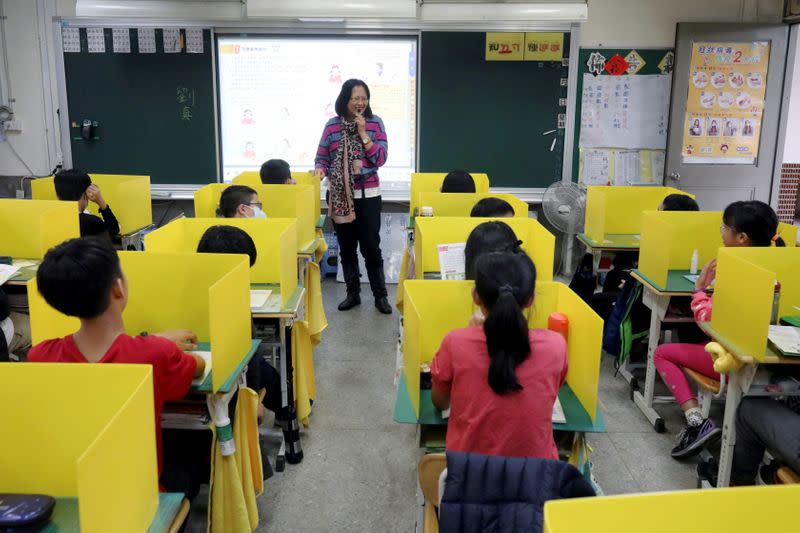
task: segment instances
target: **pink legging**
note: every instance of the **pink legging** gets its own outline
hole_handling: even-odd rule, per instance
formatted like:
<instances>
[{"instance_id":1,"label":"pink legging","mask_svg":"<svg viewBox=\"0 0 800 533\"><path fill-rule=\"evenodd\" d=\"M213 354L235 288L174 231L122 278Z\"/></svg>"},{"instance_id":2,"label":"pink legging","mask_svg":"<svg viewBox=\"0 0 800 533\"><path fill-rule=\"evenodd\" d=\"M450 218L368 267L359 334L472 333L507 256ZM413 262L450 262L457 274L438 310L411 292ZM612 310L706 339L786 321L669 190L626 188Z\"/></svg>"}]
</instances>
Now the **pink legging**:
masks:
<instances>
[{"instance_id":1,"label":"pink legging","mask_svg":"<svg viewBox=\"0 0 800 533\"><path fill-rule=\"evenodd\" d=\"M697 400L681 367L686 367L713 379L720 380L720 375L713 369L713 361L711 357L704 349L704 344L691 344L674 343L659 345L654 354L655 367L677 401L681 405L690 400Z\"/></svg>"}]
</instances>

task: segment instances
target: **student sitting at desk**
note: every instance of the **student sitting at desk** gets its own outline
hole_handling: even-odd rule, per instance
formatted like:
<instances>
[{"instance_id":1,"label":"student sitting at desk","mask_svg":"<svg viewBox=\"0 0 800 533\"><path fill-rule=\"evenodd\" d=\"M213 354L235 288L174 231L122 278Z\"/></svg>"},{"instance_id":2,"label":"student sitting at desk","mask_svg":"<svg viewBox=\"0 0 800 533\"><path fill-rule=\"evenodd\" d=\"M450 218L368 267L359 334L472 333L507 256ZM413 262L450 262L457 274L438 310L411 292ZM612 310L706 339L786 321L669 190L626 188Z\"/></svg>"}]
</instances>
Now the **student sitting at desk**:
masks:
<instances>
[{"instance_id":1,"label":"student sitting at desk","mask_svg":"<svg viewBox=\"0 0 800 533\"><path fill-rule=\"evenodd\" d=\"M700 211L699 206L695 200L688 195L680 194L671 194L666 196L658 208L659 211Z\"/></svg>"},{"instance_id":2,"label":"student sitting at desk","mask_svg":"<svg viewBox=\"0 0 800 533\"><path fill-rule=\"evenodd\" d=\"M199 241L197 249L197 253L209 253L244 254L249 256L249 262L251 267L255 264L257 257L257 251L254 241L245 231L233 226L218 225L208 228ZM266 392L262 403L259 407L259 420L264 418L263 408L268 409L276 413L276 417L281 421L281 389L280 374L262 357L256 357L254 363L248 365L246 379L248 386L257 391L265 390Z\"/></svg>"},{"instance_id":3,"label":"student sitting at desk","mask_svg":"<svg viewBox=\"0 0 800 533\"><path fill-rule=\"evenodd\" d=\"M219 204L218 215L227 218L268 218L262 209L263 207L255 190L247 186L239 185L232 185L225 189L221 195Z\"/></svg>"},{"instance_id":4,"label":"student sitting at desk","mask_svg":"<svg viewBox=\"0 0 800 533\"><path fill-rule=\"evenodd\" d=\"M468 172L461 170L453 170L446 175L441 186L440 192L445 193L475 193L476 189L473 177Z\"/></svg>"},{"instance_id":5,"label":"student sitting at desk","mask_svg":"<svg viewBox=\"0 0 800 533\"><path fill-rule=\"evenodd\" d=\"M487 317L484 324L450 332L444 339L436 356L431 363L432 402L439 409L451 409L445 447L449 450L513 457L535 457L558 459L557 449L553 438L552 409L567 372L567 354L565 339L557 333L547 330L530 330L522 311L533 304L536 275L534 264L527 255L504 252L495 252L481 256L477 262L473 299Z\"/></svg>"},{"instance_id":6,"label":"student sitting at desk","mask_svg":"<svg viewBox=\"0 0 800 533\"><path fill-rule=\"evenodd\" d=\"M81 326L77 332L63 338L44 341L31 349L28 355L29 362L148 364L153 367L153 383L159 482L170 492L184 492L190 501L196 494L201 480L184 470L185 465L164 464L162 457L162 434L160 426L161 413L165 402L180 400L187 394L194 377L202 376L205 366L203 358L184 353L181 349L193 349L197 340L194 334L188 331L176 331L132 337L126 334L122 316L128 297L127 279L121 269L117 252L104 239L71 239L49 250L38 269L37 280L38 289L48 304L63 314L80 318Z\"/></svg>"},{"instance_id":7,"label":"student sitting at desk","mask_svg":"<svg viewBox=\"0 0 800 533\"><path fill-rule=\"evenodd\" d=\"M476 263L479 257L489 252L521 252L520 247L522 243L517 237L512 228L502 221L488 221L475 227L470 234L465 245L465 279L474 281L476 274Z\"/></svg>"},{"instance_id":8,"label":"student sitting at desk","mask_svg":"<svg viewBox=\"0 0 800 533\"><path fill-rule=\"evenodd\" d=\"M507 201L497 198L490 197L479 200L471 210L470 217L483 217L506 218L510 218L516 216L513 208Z\"/></svg>"},{"instance_id":9,"label":"student sitting at desk","mask_svg":"<svg viewBox=\"0 0 800 533\"><path fill-rule=\"evenodd\" d=\"M684 412L687 425L679 434L679 441L670 454L675 458L684 458L699 452L706 443L720 435L721 431L711 419L703 419L701 409L682 370L683 366L719 381L720 377L713 367L713 360L704 348L704 344L691 344L676 343L660 345L655 351L654 360L656 368ZM725 247L771 246L785 246L783 240L777 235L778 219L774 211L765 203L758 201L738 201L729 205L724 211L721 233ZM715 277L716 260L706 264L696 282L691 305L696 321L708 321L711 317L712 298L706 291L710 288Z\"/></svg>"},{"instance_id":10,"label":"student sitting at desk","mask_svg":"<svg viewBox=\"0 0 800 533\"><path fill-rule=\"evenodd\" d=\"M263 164L260 169L260 179L263 184L278 185L282 185L286 184L290 185L295 184L295 180L292 178L289 164L285 160L279 159L270 159Z\"/></svg>"},{"instance_id":11,"label":"student sitting at desk","mask_svg":"<svg viewBox=\"0 0 800 533\"><path fill-rule=\"evenodd\" d=\"M103 197L99 187L91 182L89 175L78 170L63 170L54 176L54 186L58 199L64 201L78 201L80 233L81 237L107 234L111 237L119 236L120 226L115 216ZM89 200L98 206L102 220L96 216L87 213L86 210Z\"/></svg>"}]
</instances>

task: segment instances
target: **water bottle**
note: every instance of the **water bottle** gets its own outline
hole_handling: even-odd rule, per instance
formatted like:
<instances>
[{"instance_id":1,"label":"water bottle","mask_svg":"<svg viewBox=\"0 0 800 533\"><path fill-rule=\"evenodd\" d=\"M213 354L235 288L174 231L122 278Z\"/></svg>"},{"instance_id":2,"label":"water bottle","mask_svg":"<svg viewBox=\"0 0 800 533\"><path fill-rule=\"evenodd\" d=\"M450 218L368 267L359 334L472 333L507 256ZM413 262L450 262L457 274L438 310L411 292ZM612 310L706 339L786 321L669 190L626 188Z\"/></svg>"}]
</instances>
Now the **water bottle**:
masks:
<instances>
[{"instance_id":1,"label":"water bottle","mask_svg":"<svg viewBox=\"0 0 800 533\"><path fill-rule=\"evenodd\" d=\"M697 249L695 249L692 254L690 268L690 274L695 275L698 273L699 254Z\"/></svg>"}]
</instances>

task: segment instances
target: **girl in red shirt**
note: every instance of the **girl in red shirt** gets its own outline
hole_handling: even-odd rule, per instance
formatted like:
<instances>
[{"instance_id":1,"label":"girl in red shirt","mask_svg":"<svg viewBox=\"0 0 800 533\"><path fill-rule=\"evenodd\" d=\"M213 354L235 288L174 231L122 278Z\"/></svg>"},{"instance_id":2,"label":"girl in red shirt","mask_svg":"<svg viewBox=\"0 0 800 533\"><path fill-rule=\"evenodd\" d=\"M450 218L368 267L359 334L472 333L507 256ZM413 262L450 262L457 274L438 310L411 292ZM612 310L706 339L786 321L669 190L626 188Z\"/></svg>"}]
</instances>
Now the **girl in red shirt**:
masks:
<instances>
[{"instance_id":1,"label":"girl in red shirt","mask_svg":"<svg viewBox=\"0 0 800 533\"><path fill-rule=\"evenodd\" d=\"M440 409L451 409L445 448L450 450L511 457L535 457L559 459L552 433L552 409L567 372L566 342L560 334L547 330L530 330L522 311L533 304L536 274L534 264L528 256L522 253L496 252L483 255L477 261L473 299L487 318L482 325L456 330L447 335L431 365L433 404Z\"/></svg>"}]
</instances>

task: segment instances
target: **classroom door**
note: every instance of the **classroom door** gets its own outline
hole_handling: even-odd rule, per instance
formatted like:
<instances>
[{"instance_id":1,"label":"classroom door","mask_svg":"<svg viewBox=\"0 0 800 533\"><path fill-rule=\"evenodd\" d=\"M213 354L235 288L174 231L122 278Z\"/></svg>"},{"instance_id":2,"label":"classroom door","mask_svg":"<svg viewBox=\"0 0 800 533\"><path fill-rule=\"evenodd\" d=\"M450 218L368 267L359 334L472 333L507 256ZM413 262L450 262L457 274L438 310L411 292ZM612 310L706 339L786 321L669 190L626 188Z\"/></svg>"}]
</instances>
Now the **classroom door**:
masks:
<instances>
[{"instance_id":1,"label":"classroom door","mask_svg":"<svg viewBox=\"0 0 800 533\"><path fill-rule=\"evenodd\" d=\"M732 201L754 199L769 202L775 159L789 30L787 25L678 23L665 171L665 184L696 194L702 210L721 210Z\"/></svg>"}]
</instances>

